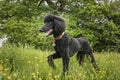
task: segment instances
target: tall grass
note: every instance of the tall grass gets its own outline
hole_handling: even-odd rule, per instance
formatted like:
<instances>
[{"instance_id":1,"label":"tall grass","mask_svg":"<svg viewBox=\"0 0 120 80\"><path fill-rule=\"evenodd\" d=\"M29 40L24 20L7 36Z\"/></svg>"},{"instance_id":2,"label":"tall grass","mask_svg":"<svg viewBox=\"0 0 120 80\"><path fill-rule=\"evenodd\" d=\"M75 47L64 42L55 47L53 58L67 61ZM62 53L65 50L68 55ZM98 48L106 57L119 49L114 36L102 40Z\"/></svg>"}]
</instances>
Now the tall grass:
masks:
<instances>
[{"instance_id":1,"label":"tall grass","mask_svg":"<svg viewBox=\"0 0 120 80\"><path fill-rule=\"evenodd\" d=\"M94 54L95 56L96 61L100 68L100 71L95 71L90 63L88 59L85 59L84 65L80 67L77 61L75 56L73 56L70 60L69 70L69 74L65 77L63 77L62 72L62 63L61 59L59 59L55 60L55 64L57 68L56 70L52 70L48 64L47 61L47 56L50 55L51 51L46 51L36 50L31 47L25 47L27 48L13 46L9 45L6 45L0 49L0 80L120 80L120 76L119 78L120 72L120 54L119 54L115 52L109 52L99 53L101 54L96 53Z\"/></svg>"}]
</instances>

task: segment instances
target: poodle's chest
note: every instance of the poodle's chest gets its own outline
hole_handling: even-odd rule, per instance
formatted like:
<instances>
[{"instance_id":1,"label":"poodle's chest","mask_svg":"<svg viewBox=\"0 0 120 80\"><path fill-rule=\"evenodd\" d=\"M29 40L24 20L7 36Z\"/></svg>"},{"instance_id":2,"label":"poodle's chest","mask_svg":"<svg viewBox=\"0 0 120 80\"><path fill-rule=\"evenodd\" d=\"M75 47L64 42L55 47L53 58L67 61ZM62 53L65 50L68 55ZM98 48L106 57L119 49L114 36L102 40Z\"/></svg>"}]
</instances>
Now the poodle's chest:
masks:
<instances>
[{"instance_id":1,"label":"poodle's chest","mask_svg":"<svg viewBox=\"0 0 120 80\"><path fill-rule=\"evenodd\" d=\"M59 41L61 42L56 42L55 45L56 48L64 48L69 46L67 45L69 45L67 41Z\"/></svg>"},{"instance_id":2,"label":"poodle's chest","mask_svg":"<svg viewBox=\"0 0 120 80\"><path fill-rule=\"evenodd\" d=\"M64 39L57 41L55 42L55 46L54 47L57 52L58 50L58 52L63 50L69 46L68 41L69 40L62 40Z\"/></svg>"}]
</instances>

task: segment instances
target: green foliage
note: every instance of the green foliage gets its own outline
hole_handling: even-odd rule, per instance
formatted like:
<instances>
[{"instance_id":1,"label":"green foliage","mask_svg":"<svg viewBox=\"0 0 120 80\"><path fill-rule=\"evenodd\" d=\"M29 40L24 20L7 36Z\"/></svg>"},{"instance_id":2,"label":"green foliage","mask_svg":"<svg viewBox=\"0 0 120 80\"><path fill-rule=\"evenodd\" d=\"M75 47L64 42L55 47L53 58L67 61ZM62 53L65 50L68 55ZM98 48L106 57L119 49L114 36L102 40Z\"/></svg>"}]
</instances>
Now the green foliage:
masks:
<instances>
[{"instance_id":1,"label":"green foliage","mask_svg":"<svg viewBox=\"0 0 120 80\"><path fill-rule=\"evenodd\" d=\"M70 35L74 37L86 37L90 42L92 46L95 51L99 51L106 50L104 51L112 50L116 50L120 51L120 9L119 11L120 2L118 1L113 2L106 4L106 0L105 1L103 0L103 4L101 3L97 3L93 0L87 0L89 1L81 0L59 0L56 2L52 2L52 0L43 0L45 1L39 0L16 0L18 1L10 0L1 0L0 3L0 35L2 35L7 34L7 35L9 38L9 42L12 43L19 45L20 44L24 45L28 44L33 46L36 48L44 49L49 48L51 49L52 44L54 43L52 39L52 37L48 38L45 38L43 34L38 31L40 27L44 24L43 22L43 18L46 14L51 13L64 17L67 23L67 28L66 32Z\"/></svg>"},{"instance_id":2,"label":"green foliage","mask_svg":"<svg viewBox=\"0 0 120 80\"><path fill-rule=\"evenodd\" d=\"M69 24L70 28L74 29L74 31L72 35L75 37L79 37L80 35L88 38L92 44L93 48L97 51L108 50L119 50L120 42L120 38L118 38L118 36L120 33L120 29L118 24L119 22L119 16L120 18L119 14L120 14L118 11L117 14L115 13L117 12L112 12L111 7L113 6L107 5L101 5L90 3L83 2L84 5L82 6L77 6L79 7L75 10L76 12L76 14L72 13L69 14L73 17L70 17L70 21L72 21L76 23L76 24L71 23ZM113 18L111 18L115 16L113 14L116 14L117 17ZM83 32L85 33L80 33ZM75 27L76 26L78 27ZM85 34L86 33L88 34Z\"/></svg>"}]
</instances>

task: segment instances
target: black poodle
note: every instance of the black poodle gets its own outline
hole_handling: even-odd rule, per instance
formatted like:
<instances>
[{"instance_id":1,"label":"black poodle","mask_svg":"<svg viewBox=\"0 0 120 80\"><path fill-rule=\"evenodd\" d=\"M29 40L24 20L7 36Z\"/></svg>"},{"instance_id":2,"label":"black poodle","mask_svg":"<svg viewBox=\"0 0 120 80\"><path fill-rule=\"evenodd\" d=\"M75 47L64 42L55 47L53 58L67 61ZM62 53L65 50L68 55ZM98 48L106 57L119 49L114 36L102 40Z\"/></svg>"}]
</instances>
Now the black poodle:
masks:
<instances>
[{"instance_id":1,"label":"black poodle","mask_svg":"<svg viewBox=\"0 0 120 80\"><path fill-rule=\"evenodd\" d=\"M73 38L66 34L65 32L66 26L65 21L61 18L50 14L46 16L45 15L44 21L45 25L41 28L40 29L41 32L45 32L45 35L46 37L52 34L53 34L55 42L55 47L54 47L56 52L53 54L49 56L48 57L48 61L49 65L53 68L55 68L55 66L53 60L58 58L62 58L63 64L63 72L65 72L63 73L68 72L68 68L71 55L72 57L76 52L77 54L76 56L79 63L80 64L82 64L84 60L84 56L87 55L89 55L91 59L91 62L94 68L97 69L98 69L98 65L97 67L96 62L93 55L92 50L88 42L88 40L81 38Z\"/></svg>"}]
</instances>

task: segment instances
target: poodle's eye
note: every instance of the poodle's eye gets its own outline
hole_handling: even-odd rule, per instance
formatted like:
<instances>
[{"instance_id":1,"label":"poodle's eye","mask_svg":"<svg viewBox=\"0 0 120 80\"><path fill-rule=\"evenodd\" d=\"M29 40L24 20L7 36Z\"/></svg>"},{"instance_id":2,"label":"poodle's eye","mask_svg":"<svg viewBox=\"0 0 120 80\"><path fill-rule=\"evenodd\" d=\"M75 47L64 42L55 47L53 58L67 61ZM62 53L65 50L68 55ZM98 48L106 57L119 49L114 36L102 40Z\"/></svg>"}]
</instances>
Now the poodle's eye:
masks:
<instances>
[{"instance_id":1,"label":"poodle's eye","mask_svg":"<svg viewBox=\"0 0 120 80\"><path fill-rule=\"evenodd\" d=\"M50 21L49 23L51 24L53 22Z\"/></svg>"}]
</instances>

